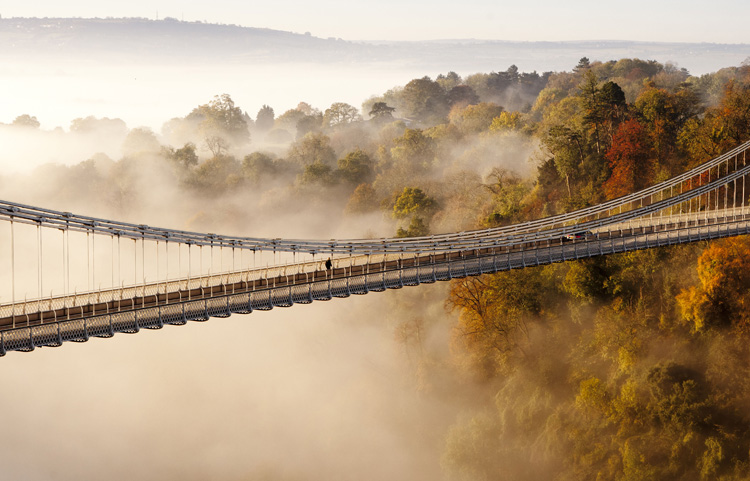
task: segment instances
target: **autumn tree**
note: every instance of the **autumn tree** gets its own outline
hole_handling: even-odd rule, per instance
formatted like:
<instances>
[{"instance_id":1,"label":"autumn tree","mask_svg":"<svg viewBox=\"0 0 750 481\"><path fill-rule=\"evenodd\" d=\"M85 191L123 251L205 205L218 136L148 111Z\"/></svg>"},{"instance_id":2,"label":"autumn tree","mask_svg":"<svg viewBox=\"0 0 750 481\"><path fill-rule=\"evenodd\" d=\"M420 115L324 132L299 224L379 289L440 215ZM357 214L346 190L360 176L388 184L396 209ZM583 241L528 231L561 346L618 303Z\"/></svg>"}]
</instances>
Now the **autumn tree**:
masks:
<instances>
[{"instance_id":1,"label":"autumn tree","mask_svg":"<svg viewBox=\"0 0 750 481\"><path fill-rule=\"evenodd\" d=\"M678 300L684 320L688 322L696 332L714 327L733 326L740 332L746 335L750 332L750 240L746 237L735 237L713 242L703 251L698 260L697 269L699 284L688 288L680 293Z\"/></svg>"},{"instance_id":2,"label":"autumn tree","mask_svg":"<svg viewBox=\"0 0 750 481\"><path fill-rule=\"evenodd\" d=\"M653 83L649 83L638 96L635 102L636 111L651 140L657 161L661 164L666 162L675 148L678 134L688 120L698 114L699 99L691 89L686 88L674 93L656 87Z\"/></svg>"},{"instance_id":3,"label":"autumn tree","mask_svg":"<svg viewBox=\"0 0 750 481\"><path fill-rule=\"evenodd\" d=\"M730 139L730 143L727 147L738 145L750 139L750 84L732 80L727 83L721 103L719 107L719 116L722 120L722 126L726 132L726 136Z\"/></svg>"},{"instance_id":4,"label":"autumn tree","mask_svg":"<svg viewBox=\"0 0 750 481\"><path fill-rule=\"evenodd\" d=\"M748 124L750 120L750 84L745 84L731 79L725 84L722 96L718 106L710 108L701 116L695 116L686 120L684 129L680 132L679 137L680 144L686 148L696 162L704 161L717 156L726 151L744 142L750 138L750 128Z\"/></svg>"},{"instance_id":5,"label":"autumn tree","mask_svg":"<svg viewBox=\"0 0 750 481\"><path fill-rule=\"evenodd\" d=\"M455 107L451 111L449 116L450 122L458 127L460 131L466 134L471 133L479 133L487 130L495 118L500 116L504 110L501 106L491 103L483 103L475 105L469 105L463 108L459 106Z\"/></svg>"},{"instance_id":6,"label":"autumn tree","mask_svg":"<svg viewBox=\"0 0 750 481\"><path fill-rule=\"evenodd\" d=\"M526 125L524 118L520 112L505 112L505 111L494 117L487 131L496 133L523 130Z\"/></svg>"},{"instance_id":7,"label":"autumn tree","mask_svg":"<svg viewBox=\"0 0 750 481\"><path fill-rule=\"evenodd\" d=\"M615 134L612 145L606 155L611 171L611 176L604 185L605 192L608 198L613 199L636 191L647 186L653 180L654 168L646 131L638 121L633 119L622 123Z\"/></svg>"},{"instance_id":8,"label":"autumn tree","mask_svg":"<svg viewBox=\"0 0 750 481\"><path fill-rule=\"evenodd\" d=\"M345 212L352 214L362 214L378 210L379 204L376 191L370 184L364 183L357 186L350 197L345 208Z\"/></svg>"},{"instance_id":9,"label":"autumn tree","mask_svg":"<svg viewBox=\"0 0 750 481\"><path fill-rule=\"evenodd\" d=\"M522 269L494 275L485 275L452 281L447 304L451 309L459 311L460 316L454 335L454 342L465 352L467 368L483 381L495 377L498 373L511 367L511 359L520 354L517 348L526 343L530 323L541 314L544 304L544 299L549 293L545 291L541 272L537 269Z\"/></svg>"},{"instance_id":10,"label":"autumn tree","mask_svg":"<svg viewBox=\"0 0 750 481\"><path fill-rule=\"evenodd\" d=\"M327 109L325 111L323 115L323 124L328 127L332 127L349 124L357 121L361 119L358 109L346 103L338 102L333 104Z\"/></svg>"}]
</instances>

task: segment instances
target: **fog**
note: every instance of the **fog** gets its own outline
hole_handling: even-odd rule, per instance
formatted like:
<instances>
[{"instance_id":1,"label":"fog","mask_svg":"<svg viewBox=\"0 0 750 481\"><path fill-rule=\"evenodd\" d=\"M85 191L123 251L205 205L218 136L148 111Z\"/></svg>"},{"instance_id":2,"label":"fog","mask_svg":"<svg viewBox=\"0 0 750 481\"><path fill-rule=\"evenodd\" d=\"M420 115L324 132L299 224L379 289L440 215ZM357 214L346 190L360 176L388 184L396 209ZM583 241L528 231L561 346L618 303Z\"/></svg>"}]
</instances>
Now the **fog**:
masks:
<instances>
[{"instance_id":1,"label":"fog","mask_svg":"<svg viewBox=\"0 0 750 481\"><path fill-rule=\"evenodd\" d=\"M439 462L444 433L464 403L458 380L449 375L439 381L440 391L460 394L431 396L430 380L420 378L419 367L433 353L446 352L451 322L443 307L447 283L317 303L196 323L104 339L93 339L83 344L67 343L59 348L40 348L29 354L11 352L0 360L0 382L5 388L0 404L5 432L0 444L5 475L10 479L39 480L130 480L262 480L397 479L432 480L441 478ZM268 213L250 225L228 221L224 214L239 207L218 208L219 219L190 222L189 213L199 206L170 188L169 177L138 177L137 201L114 213L96 192L79 191L76 198L63 195L56 202L54 194L61 181L42 168L30 175L18 174L2 190L12 199L61 208L78 208L100 215L138 219L160 225L215 227L217 232L235 231L249 235L268 231L316 234L325 230L324 213L304 209L274 222ZM417 314L433 327L415 344L396 341L397 327ZM358 223L338 231L349 233L365 227ZM7 226L3 224L2 243L7 246ZM318 221L300 222L307 214ZM53 247L44 249L53 258ZM212 205L201 206L210 214Z\"/></svg>"},{"instance_id":2,"label":"fog","mask_svg":"<svg viewBox=\"0 0 750 481\"><path fill-rule=\"evenodd\" d=\"M26 356L14 352L2 359L0 377L5 388L0 407L5 418L1 457L7 479L41 480L52 479L232 480L415 479L439 479L439 451L443 431L453 418L456 407L449 402L436 402L418 392L394 343L381 301L395 294L379 294L228 318L131 336L124 335L56 349L44 348Z\"/></svg>"},{"instance_id":3,"label":"fog","mask_svg":"<svg viewBox=\"0 0 750 481\"><path fill-rule=\"evenodd\" d=\"M443 308L447 283L345 299L173 327L52 348L40 348L30 354L12 352L0 360L0 383L6 387L0 405L5 421L0 460L9 479L39 480L214 479L228 480L441 479L440 459L446 432L461 411L475 402L471 390L446 363L453 317ZM126 131L70 132L70 120L89 116L126 119L128 128L147 124L162 144L161 124L170 118L184 115L219 92L237 90L236 103L255 117L254 105L272 104L279 114L303 100L325 108L328 95L340 102L352 83L353 104L406 80L369 79L367 71L350 72L338 79L335 72L281 72L251 81L240 75L215 81L202 71L183 86L164 72L125 79L126 66L106 72L112 82L85 82L86 69L62 75L57 98L50 92L37 99L29 94L14 99L17 111L39 117L41 130L6 125L0 127L2 173L0 184L4 199L77 213L157 226L252 236L325 238L392 236L397 223L382 211L354 216L341 215L349 193L288 190L295 177L234 191L195 196L185 191L180 177L155 153L124 157ZM501 140L473 141L447 150L448 163L423 179L426 190L445 173L470 180L454 182L455 197L474 191L493 166L526 173L535 144L508 136ZM53 265L43 268L54 279L59 273L55 233L45 238L45 252ZM471 227L473 218L459 215L436 220L436 228L448 230ZM34 273L18 281L18 298L35 295ZM26 258L33 258L34 227L27 227ZM348 140L334 137L338 158L348 151ZM30 92L22 77L10 75L17 89ZM0 261L7 281L9 258L5 250ZM78 272L79 292L90 277ZM266 147L257 138L248 151ZM0 234L7 247L7 223ZM199 148L202 163L211 154ZM12 110L5 95L4 112ZM45 294L54 286L46 279Z\"/></svg>"},{"instance_id":4,"label":"fog","mask_svg":"<svg viewBox=\"0 0 750 481\"><path fill-rule=\"evenodd\" d=\"M231 93L235 101L253 117L264 104L271 105L279 115L302 101L325 108L334 102L345 102L358 106L369 96L406 83L412 78L425 75L424 70L395 63L387 64L360 63L355 66L338 64L281 63L277 64L192 62L184 64L173 62L159 64L130 61L114 64L91 61L42 59L34 63L10 59L0 67L0 80L5 91L0 97L0 122L10 123L17 115L28 114L37 117L43 129L68 128L74 118L91 116L122 118L129 127L148 126L157 132L170 116L184 115L197 105L219 93Z\"/></svg>"}]
</instances>

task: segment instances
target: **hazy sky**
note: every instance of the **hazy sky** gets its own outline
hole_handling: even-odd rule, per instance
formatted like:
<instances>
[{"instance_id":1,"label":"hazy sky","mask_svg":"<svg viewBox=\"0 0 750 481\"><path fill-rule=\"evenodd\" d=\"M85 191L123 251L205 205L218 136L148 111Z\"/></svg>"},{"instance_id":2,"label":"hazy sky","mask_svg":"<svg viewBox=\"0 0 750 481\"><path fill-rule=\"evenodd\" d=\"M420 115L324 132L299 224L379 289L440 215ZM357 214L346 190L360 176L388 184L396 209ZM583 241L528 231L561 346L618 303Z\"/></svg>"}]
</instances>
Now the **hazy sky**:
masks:
<instances>
[{"instance_id":1,"label":"hazy sky","mask_svg":"<svg viewBox=\"0 0 750 481\"><path fill-rule=\"evenodd\" d=\"M106 0L71 0L64 2L57 0L3 0L0 4L0 14L4 17L137 17L153 18L169 16L188 21L203 21L269 28L302 33L308 31L318 37L338 37L349 40L410 40L471 38L530 41L539 40L618 40L741 43L750 43L746 20L750 15L750 3L745 0L630 0L626 2L603 2L599 0L541 0L531 1L465 0L461 2L450 0L381 0L377 2L356 0L277 0L273 1L217 0L210 2L185 2L181 0L131 0L127 2Z\"/></svg>"}]
</instances>

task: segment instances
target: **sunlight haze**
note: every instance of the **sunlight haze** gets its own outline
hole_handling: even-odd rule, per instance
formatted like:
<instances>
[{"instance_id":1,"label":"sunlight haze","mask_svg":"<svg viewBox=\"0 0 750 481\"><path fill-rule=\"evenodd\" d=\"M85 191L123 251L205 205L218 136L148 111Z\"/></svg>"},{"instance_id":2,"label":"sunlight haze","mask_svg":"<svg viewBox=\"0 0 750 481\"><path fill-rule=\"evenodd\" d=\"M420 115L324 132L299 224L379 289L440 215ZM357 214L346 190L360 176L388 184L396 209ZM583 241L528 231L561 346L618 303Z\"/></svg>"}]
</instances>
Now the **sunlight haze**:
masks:
<instances>
[{"instance_id":1,"label":"sunlight haze","mask_svg":"<svg viewBox=\"0 0 750 481\"><path fill-rule=\"evenodd\" d=\"M208 3L185 2L173 0L116 2L87 0L68 2L8 0L0 6L2 17L141 17L150 19L171 17L187 21L199 21L275 29L300 33L308 32L322 38L335 37L347 40L417 40L469 38L526 41L608 40L732 43L744 43L748 41L745 19L750 15L750 3L738 0L717 0L710 3L696 0L655 2L636 0L625 3L601 2L591 0L519 2L471 0L458 3L445 0L404 2L392 0L376 2L328 0L318 1L285 0L246 3L234 0L220 0Z\"/></svg>"},{"instance_id":2,"label":"sunlight haze","mask_svg":"<svg viewBox=\"0 0 750 481\"><path fill-rule=\"evenodd\" d=\"M750 480L750 61L749 0L593 1L302 0L189 2L173 0L0 0L0 405L0 481L497 481Z\"/></svg>"}]
</instances>

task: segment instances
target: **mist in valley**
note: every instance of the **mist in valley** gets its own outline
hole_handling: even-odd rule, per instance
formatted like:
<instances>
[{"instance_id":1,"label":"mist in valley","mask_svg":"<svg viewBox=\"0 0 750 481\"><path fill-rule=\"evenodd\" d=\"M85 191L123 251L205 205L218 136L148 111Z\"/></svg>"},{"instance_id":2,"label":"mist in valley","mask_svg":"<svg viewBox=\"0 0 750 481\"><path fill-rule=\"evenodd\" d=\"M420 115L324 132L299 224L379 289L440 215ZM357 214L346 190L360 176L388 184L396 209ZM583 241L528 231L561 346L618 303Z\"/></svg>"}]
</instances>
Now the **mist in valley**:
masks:
<instances>
[{"instance_id":1,"label":"mist in valley","mask_svg":"<svg viewBox=\"0 0 750 481\"><path fill-rule=\"evenodd\" d=\"M686 312L700 285L696 265L704 244L515 271L221 319L37 350L30 354L11 352L0 360L0 379L6 391L0 402L6 434L1 442L4 470L11 479L307 480L340 479L626 479L663 468L664 480L742 471L746 394L730 394L730 372L746 372L747 348L729 340L725 323L700 332ZM705 158L705 145L724 150L734 139L710 135L716 121L729 132L739 124L725 100L747 92L748 67L730 67L698 77L678 65L638 59L569 62L568 67L520 68L512 63L456 72L447 67L429 71L403 62L307 64L144 62L129 57L121 62L7 63L0 71L10 88L0 96L0 189L4 200L151 226L254 237L311 239L403 237L501 226L594 204L605 199L613 167L605 155L620 125L637 122L662 148L648 175L623 189L679 172ZM585 86L595 99L609 92L600 117L587 116ZM15 298L38 295L32 262ZM3 304L8 300L8 254L0 252ZM27 254L33 257L34 228L19 229ZM664 105L675 130L649 130L664 120L656 106ZM591 118L601 119L602 149L592 133ZM45 252L54 252L58 237L46 237ZM8 225L0 225L0 243L9 242ZM78 290L84 290L89 274L77 276ZM677 141L694 136L701 145ZM55 259L45 272L58 273Z\"/></svg>"},{"instance_id":2,"label":"mist in valley","mask_svg":"<svg viewBox=\"0 0 750 481\"><path fill-rule=\"evenodd\" d=\"M5 463L8 475L28 479L99 479L104 472L111 479L247 479L270 480L323 479L440 479L440 458L446 429L471 399L475 387L462 381L444 354L449 350L452 316L444 307L446 284L264 312L115 338L55 349L43 348L27 356L9 352L0 371L8 388L0 406L6 414ZM188 107L176 107L159 127L131 126L107 109L84 112L84 104L62 128L49 128L35 115L19 114L0 126L3 171L0 187L6 200L82 214L170 228L251 236L305 238L391 237L403 223L372 200L356 209L348 208L353 191L362 182L373 182L380 197L388 198L418 180L429 194L454 201L455 211L435 216L434 227L444 231L472 228L475 215L463 210L462 199L474 198L474 204L487 195L481 185L496 167L526 174L536 143L512 133L493 139L470 138L460 143L420 138L429 156L440 152L440 162L411 166L406 179L390 157L375 158L378 143L393 149L409 129L398 113L385 121L371 121L365 111L343 123L303 133L296 124L304 116L322 123L328 107L303 103L275 113L268 128L260 125L260 109L248 110L227 95L207 95ZM204 106L229 107L228 101L245 116L247 136L214 153L205 131L189 116ZM34 258L35 228L15 226L19 258ZM60 274L54 254L61 241L55 233L45 236L46 275L56 280ZM16 299L36 296L35 268L28 264L29 274L17 274ZM348 175L338 161L352 152L368 152ZM331 166L330 177L305 178L305 168L317 164ZM75 290L87 290L87 275L74 273ZM72 270L87 268L80 254ZM0 237L6 246L10 239L6 224ZM0 264L8 274L10 261L5 255ZM43 293L60 287L47 280ZM2 299L9 300L7 274ZM174 96L186 96L187 86ZM283 95L295 90L290 83Z\"/></svg>"}]
</instances>

